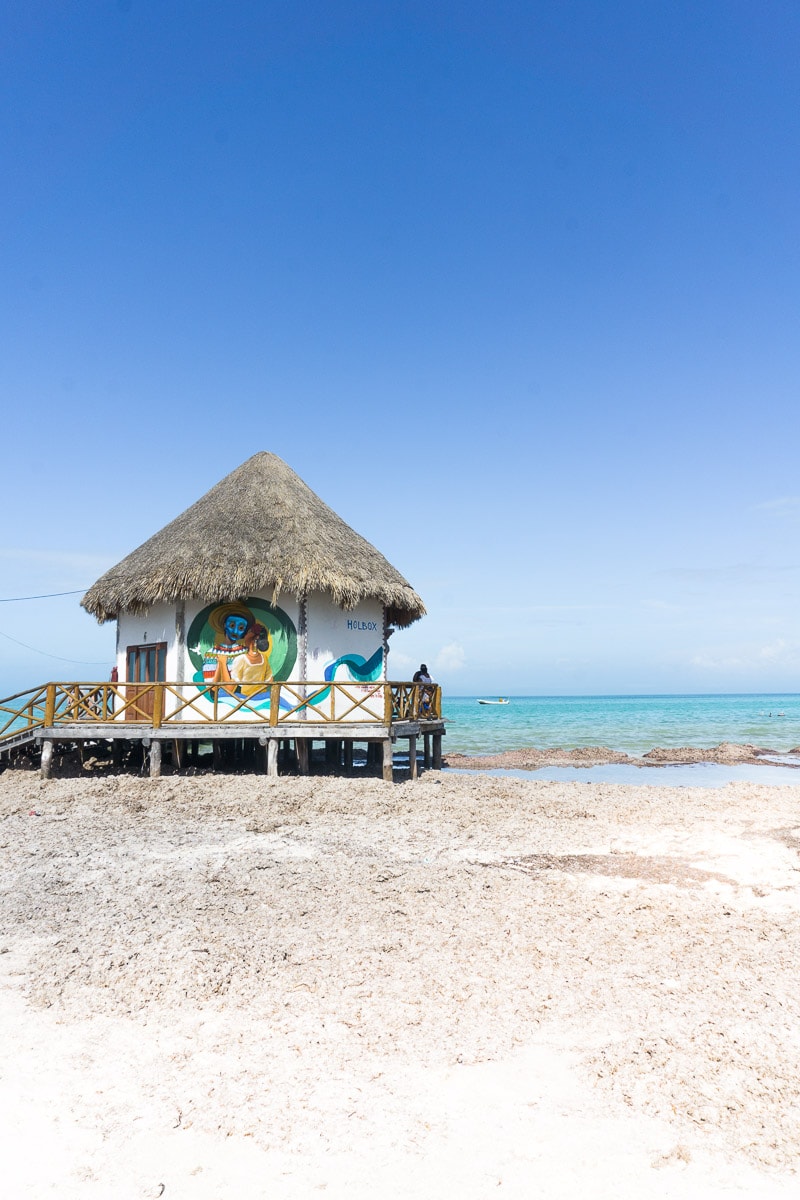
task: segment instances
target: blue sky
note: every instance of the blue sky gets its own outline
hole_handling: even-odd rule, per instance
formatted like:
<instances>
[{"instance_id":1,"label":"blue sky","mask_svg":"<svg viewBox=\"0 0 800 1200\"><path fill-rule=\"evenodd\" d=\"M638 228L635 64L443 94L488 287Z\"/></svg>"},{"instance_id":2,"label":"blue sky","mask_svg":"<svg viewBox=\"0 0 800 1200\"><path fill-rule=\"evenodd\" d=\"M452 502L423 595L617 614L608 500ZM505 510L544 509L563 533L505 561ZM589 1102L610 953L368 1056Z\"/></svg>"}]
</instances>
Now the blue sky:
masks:
<instances>
[{"instance_id":1,"label":"blue sky","mask_svg":"<svg viewBox=\"0 0 800 1200\"><path fill-rule=\"evenodd\" d=\"M0 543L0 598L82 589L256 450L274 450L406 575L428 605L428 618L392 640L393 675L426 661L451 692L568 693L799 690L800 484L797 468L800 282L800 9L793 3L440 2L304 3L108 0L72 5L31 1L4 13L0 68L3 469L7 507ZM1 694L47 679L107 675L115 638L68 597L0 604Z\"/></svg>"}]
</instances>

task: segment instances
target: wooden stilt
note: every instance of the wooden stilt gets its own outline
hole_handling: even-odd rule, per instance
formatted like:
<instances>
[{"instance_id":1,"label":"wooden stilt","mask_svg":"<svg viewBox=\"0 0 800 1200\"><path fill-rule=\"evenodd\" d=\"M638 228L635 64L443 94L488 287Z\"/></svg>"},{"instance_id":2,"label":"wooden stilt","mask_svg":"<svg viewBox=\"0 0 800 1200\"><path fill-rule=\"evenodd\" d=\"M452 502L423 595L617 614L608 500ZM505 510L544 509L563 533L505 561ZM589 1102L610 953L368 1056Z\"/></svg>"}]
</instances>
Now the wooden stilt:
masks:
<instances>
[{"instance_id":1,"label":"wooden stilt","mask_svg":"<svg viewBox=\"0 0 800 1200\"><path fill-rule=\"evenodd\" d=\"M150 778L157 778L161 776L162 758L162 745L161 741L157 739L153 739L150 744L149 751L150 760L149 767Z\"/></svg>"},{"instance_id":2,"label":"wooden stilt","mask_svg":"<svg viewBox=\"0 0 800 1200\"><path fill-rule=\"evenodd\" d=\"M215 739L212 743L213 761L213 767L215 771L221 769L223 762L222 747L219 741Z\"/></svg>"},{"instance_id":3,"label":"wooden stilt","mask_svg":"<svg viewBox=\"0 0 800 1200\"><path fill-rule=\"evenodd\" d=\"M431 768L431 735L428 733L423 734L424 761L424 767L426 770Z\"/></svg>"},{"instance_id":4,"label":"wooden stilt","mask_svg":"<svg viewBox=\"0 0 800 1200\"><path fill-rule=\"evenodd\" d=\"M353 740L348 738L344 740L344 767L347 774L352 774L353 768L353 753L354 745Z\"/></svg>"},{"instance_id":5,"label":"wooden stilt","mask_svg":"<svg viewBox=\"0 0 800 1200\"><path fill-rule=\"evenodd\" d=\"M310 739L302 738L295 738L295 749L297 757L298 771L300 775L308 775L310 770L310 753L311 743Z\"/></svg>"},{"instance_id":6,"label":"wooden stilt","mask_svg":"<svg viewBox=\"0 0 800 1200\"><path fill-rule=\"evenodd\" d=\"M111 746L112 762L115 771L118 771L121 765L122 757L122 743L116 738L112 740Z\"/></svg>"},{"instance_id":7,"label":"wooden stilt","mask_svg":"<svg viewBox=\"0 0 800 1200\"><path fill-rule=\"evenodd\" d=\"M410 735L408 739L409 745L409 775L410 779L415 779L418 777L417 754L417 739L416 735Z\"/></svg>"},{"instance_id":8,"label":"wooden stilt","mask_svg":"<svg viewBox=\"0 0 800 1200\"><path fill-rule=\"evenodd\" d=\"M442 768L442 734L432 734L433 744L432 765L434 770L440 771Z\"/></svg>"},{"instance_id":9,"label":"wooden stilt","mask_svg":"<svg viewBox=\"0 0 800 1200\"><path fill-rule=\"evenodd\" d=\"M383 755L383 779L388 782L392 782L393 778L393 749L391 740L388 738L382 741Z\"/></svg>"},{"instance_id":10,"label":"wooden stilt","mask_svg":"<svg viewBox=\"0 0 800 1200\"><path fill-rule=\"evenodd\" d=\"M278 777L278 755L279 743L277 738L271 738L267 744L267 772L270 777Z\"/></svg>"},{"instance_id":11,"label":"wooden stilt","mask_svg":"<svg viewBox=\"0 0 800 1200\"><path fill-rule=\"evenodd\" d=\"M41 753L41 779L47 779L51 778L53 754L54 750L54 745L52 740L48 739L42 742Z\"/></svg>"}]
</instances>

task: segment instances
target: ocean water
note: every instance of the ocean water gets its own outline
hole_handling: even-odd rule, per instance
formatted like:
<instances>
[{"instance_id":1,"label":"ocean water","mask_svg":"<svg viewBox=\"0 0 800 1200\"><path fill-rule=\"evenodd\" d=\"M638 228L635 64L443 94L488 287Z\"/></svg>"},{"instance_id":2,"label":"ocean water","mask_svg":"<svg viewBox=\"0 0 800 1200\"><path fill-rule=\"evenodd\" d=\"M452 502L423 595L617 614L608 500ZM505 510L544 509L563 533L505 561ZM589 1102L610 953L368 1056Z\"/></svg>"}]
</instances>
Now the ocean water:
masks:
<instances>
[{"instance_id":1,"label":"ocean water","mask_svg":"<svg viewBox=\"0 0 800 1200\"><path fill-rule=\"evenodd\" d=\"M443 715L447 722L446 751L470 754L490 753L527 747L571 749L588 746L604 746L637 756L655 747L713 747L722 742L750 743L783 753L800 745L800 694L684 695L559 697L511 697L508 706L479 706L477 697L457 697L443 694Z\"/></svg>"}]
</instances>

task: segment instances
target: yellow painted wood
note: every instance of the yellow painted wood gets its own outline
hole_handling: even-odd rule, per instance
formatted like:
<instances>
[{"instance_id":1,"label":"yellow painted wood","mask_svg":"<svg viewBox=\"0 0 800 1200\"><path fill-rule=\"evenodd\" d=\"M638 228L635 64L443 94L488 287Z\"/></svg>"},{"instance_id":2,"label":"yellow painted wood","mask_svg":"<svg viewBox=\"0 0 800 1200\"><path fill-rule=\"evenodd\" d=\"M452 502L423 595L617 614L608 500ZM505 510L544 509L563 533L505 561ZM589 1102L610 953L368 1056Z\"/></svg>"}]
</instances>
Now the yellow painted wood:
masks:
<instances>
[{"instance_id":1,"label":"yellow painted wood","mask_svg":"<svg viewBox=\"0 0 800 1200\"><path fill-rule=\"evenodd\" d=\"M53 682L0 701L0 746L8 738L41 726L104 724L122 722L156 729L171 727L179 737L182 724L226 725L292 725L309 717L309 737L312 727L339 726L344 734L354 724L389 726L419 717L441 720L442 695L440 686L382 681L366 687L353 681L270 682L270 709L255 708L250 697L233 696L230 684L210 684L163 682L147 684L81 682ZM430 700L430 709L422 712L422 687ZM152 696L152 714L146 712ZM280 709L281 698L289 705Z\"/></svg>"},{"instance_id":2,"label":"yellow painted wood","mask_svg":"<svg viewBox=\"0 0 800 1200\"><path fill-rule=\"evenodd\" d=\"M44 721L45 727L51 727L54 723L55 712L56 684L50 682L47 686Z\"/></svg>"}]
</instances>

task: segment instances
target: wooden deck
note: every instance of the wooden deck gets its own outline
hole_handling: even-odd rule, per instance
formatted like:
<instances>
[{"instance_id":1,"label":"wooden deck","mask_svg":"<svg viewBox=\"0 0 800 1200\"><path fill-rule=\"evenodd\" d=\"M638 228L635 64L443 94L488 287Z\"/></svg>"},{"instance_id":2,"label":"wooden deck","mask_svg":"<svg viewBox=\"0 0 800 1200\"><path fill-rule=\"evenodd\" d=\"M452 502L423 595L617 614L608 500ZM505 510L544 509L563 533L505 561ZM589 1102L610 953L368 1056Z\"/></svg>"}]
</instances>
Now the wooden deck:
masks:
<instances>
[{"instance_id":1,"label":"wooden deck","mask_svg":"<svg viewBox=\"0 0 800 1200\"><path fill-rule=\"evenodd\" d=\"M336 745L340 764L352 767L354 743L365 743L379 751L384 779L393 779L393 750L399 738L408 741L410 775L417 775L417 740L423 738L424 766L441 769L441 739L445 732L441 711L441 689L436 685L390 682L367 684L333 681L291 681L271 683L259 693L247 694L229 684L50 682L0 701L0 758L32 745L40 752L42 776L50 777L55 745L110 741L116 762L122 745L140 742L148 753L150 775L161 775L163 748L168 745L172 759L180 766L185 754L196 754L198 743L211 743L215 762L222 762L222 746L256 744L262 748L264 768L270 775L278 775L279 745L291 743L299 772L309 772L315 740L324 742L328 752Z\"/></svg>"}]
</instances>

